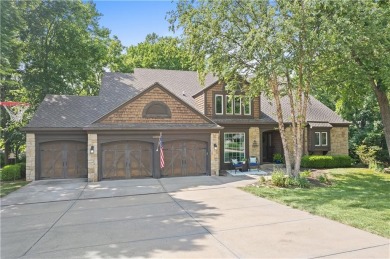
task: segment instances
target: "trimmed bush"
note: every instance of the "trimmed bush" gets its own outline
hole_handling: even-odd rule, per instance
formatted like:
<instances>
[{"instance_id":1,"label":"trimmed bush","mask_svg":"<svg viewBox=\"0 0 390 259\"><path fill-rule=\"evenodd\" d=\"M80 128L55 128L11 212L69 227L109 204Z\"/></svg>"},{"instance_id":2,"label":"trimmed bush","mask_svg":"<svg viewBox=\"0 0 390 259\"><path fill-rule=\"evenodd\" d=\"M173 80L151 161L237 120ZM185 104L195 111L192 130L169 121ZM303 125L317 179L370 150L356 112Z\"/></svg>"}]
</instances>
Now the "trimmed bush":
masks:
<instances>
[{"instance_id":1,"label":"trimmed bush","mask_svg":"<svg viewBox=\"0 0 390 259\"><path fill-rule=\"evenodd\" d=\"M21 178L24 179L26 178L26 163L22 163L24 162L16 164L20 166L20 168Z\"/></svg>"},{"instance_id":2,"label":"trimmed bush","mask_svg":"<svg viewBox=\"0 0 390 259\"><path fill-rule=\"evenodd\" d=\"M9 181L21 179L21 168L20 164L16 164L14 165L8 165L2 168L2 170L0 174L0 180L5 181Z\"/></svg>"},{"instance_id":3,"label":"trimmed bush","mask_svg":"<svg viewBox=\"0 0 390 259\"><path fill-rule=\"evenodd\" d=\"M285 176L283 171L275 171L272 173L271 180L273 185L280 187L284 187L285 185Z\"/></svg>"},{"instance_id":4,"label":"trimmed bush","mask_svg":"<svg viewBox=\"0 0 390 259\"><path fill-rule=\"evenodd\" d=\"M352 158L346 155L338 155L336 156L306 156L302 157L301 166L305 168L333 168L350 167L352 162Z\"/></svg>"}]
</instances>

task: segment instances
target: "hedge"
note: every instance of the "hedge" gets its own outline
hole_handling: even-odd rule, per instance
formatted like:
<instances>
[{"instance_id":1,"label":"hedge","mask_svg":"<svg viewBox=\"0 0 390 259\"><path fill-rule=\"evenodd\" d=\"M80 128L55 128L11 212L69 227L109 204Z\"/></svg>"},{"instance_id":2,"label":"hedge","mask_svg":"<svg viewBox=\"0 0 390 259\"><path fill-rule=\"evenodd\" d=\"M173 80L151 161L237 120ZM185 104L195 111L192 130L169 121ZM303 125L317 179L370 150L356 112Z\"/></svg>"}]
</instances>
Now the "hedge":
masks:
<instances>
[{"instance_id":1,"label":"hedge","mask_svg":"<svg viewBox=\"0 0 390 259\"><path fill-rule=\"evenodd\" d=\"M0 173L0 180L5 181L9 181L21 179L21 166L20 164L17 164L13 165L8 165L3 167Z\"/></svg>"},{"instance_id":2,"label":"hedge","mask_svg":"<svg viewBox=\"0 0 390 259\"><path fill-rule=\"evenodd\" d=\"M20 166L20 168L21 178L24 179L26 178L26 163L23 162L16 164Z\"/></svg>"},{"instance_id":3,"label":"hedge","mask_svg":"<svg viewBox=\"0 0 390 259\"><path fill-rule=\"evenodd\" d=\"M350 167L352 163L352 158L347 155L337 155L335 156L306 156L302 157L301 166L305 168L335 168L346 167Z\"/></svg>"}]
</instances>

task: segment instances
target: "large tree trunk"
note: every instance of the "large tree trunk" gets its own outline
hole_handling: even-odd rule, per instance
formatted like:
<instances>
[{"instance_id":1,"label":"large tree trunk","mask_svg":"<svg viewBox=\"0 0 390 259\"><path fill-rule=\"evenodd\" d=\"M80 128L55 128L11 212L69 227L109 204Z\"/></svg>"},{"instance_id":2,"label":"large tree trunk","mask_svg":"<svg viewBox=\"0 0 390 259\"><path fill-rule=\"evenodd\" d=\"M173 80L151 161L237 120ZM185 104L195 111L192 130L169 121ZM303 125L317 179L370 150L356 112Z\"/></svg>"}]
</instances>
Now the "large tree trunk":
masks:
<instances>
[{"instance_id":1,"label":"large tree trunk","mask_svg":"<svg viewBox=\"0 0 390 259\"><path fill-rule=\"evenodd\" d=\"M287 142L284 123L283 120L282 109L280 99L280 94L279 87L276 75L273 75L270 81L270 84L272 88L272 93L275 101L277 113L279 130L285 155L284 157L286 169L286 173L291 176L292 172L292 167L290 157L290 152L288 147Z\"/></svg>"},{"instance_id":2,"label":"large tree trunk","mask_svg":"<svg viewBox=\"0 0 390 259\"><path fill-rule=\"evenodd\" d=\"M371 80L371 86L376 96L379 105L382 121L384 128L384 132L388 151L390 156L390 106L388 98L386 92L381 88L380 81Z\"/></svg>"}]
</instances>

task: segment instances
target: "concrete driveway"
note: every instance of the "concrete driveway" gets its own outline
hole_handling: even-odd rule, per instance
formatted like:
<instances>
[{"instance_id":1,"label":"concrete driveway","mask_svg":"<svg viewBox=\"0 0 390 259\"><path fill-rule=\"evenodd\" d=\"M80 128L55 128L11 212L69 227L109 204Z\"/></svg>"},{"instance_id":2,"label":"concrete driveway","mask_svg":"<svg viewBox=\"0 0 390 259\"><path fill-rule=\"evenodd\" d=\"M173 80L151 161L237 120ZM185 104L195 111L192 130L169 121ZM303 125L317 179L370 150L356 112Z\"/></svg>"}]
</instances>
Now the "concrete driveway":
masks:
<instances>
[{"instance_id":1,"label":"concrete driveway","mask_svg":"<svg viewBox=\"0 0 390 259\"><path fill-rule=\"evenodd\" d=\"M36 181L2 199L1 210L1 258L127 258L131 257L218 258L316 258L322 257L333 258L389 258L390 254L389 240L345 225L263 199L244 192L236 188L253 182L254 178L244 177L190 177L112 181L89 183L79 180Z\"/></svg>"}]
</instances>

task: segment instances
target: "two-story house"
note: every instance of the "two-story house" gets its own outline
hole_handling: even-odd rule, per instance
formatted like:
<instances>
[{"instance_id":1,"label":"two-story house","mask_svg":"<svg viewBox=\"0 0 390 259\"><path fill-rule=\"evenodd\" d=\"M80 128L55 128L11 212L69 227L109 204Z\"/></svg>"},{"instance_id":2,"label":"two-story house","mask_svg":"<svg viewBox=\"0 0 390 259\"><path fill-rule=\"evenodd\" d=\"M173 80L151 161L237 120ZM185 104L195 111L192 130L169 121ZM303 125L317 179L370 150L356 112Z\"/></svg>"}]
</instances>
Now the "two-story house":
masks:
<instances>
[{"instance_id":1,"label":"two-story house","mask_svg":"<svg viewBox=\"0 0 390 259\"><path fill-rule=\"evenodd\" d=\"M220 170L231 169L231 158L242 160L254 155L261 163L272 162L273 153L283 153L274 104L263 95L253 98L248 97L243 94L234 96L227 93L222 82L210 75L206 76L204 88L199 82L197 72L147 69L135 69L133 74L115 73L104 73L99 96L82 96L48 95L40 105L31 121L26 127L27 180L84 177L91 181L98 181L104 179L122 179L142 177L161 177L195 175L218 175ZM348 123L316 99L311 97L307 115L307 126L305 130L304 152L311 154L348 154ZM282 102L286 125L289 121L289 105L286 97ZM291 142L291 131L287 138Z\"/></svg>"}]
</instances>

